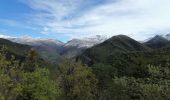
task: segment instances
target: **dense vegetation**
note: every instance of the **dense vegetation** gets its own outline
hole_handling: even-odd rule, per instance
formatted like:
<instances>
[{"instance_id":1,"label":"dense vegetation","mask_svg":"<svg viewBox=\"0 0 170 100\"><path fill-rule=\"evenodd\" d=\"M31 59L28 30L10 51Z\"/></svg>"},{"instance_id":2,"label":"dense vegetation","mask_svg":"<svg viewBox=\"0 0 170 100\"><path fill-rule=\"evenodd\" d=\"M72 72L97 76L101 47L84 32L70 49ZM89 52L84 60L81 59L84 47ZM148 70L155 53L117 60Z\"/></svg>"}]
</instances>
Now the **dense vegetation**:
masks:
<instances>
[{"instance_id":1,"label":"dense vegetation","mask_svg":"<svg viewBox=\"0 0 170 100\"><path fill-rule=\"evenodd\" d=\"M20 61L15 59L15 57L11 55L11 59L7 59L6 56L6 49L5 51L3 47L0 53L0 80L0 99L3 100L16 100L14 99L21 100L36 100L34 99L42 100L46 100L51 99L55 100L55 99L59 94L59 90L57 85L56 82L55 82L49 78L50 74L48 69L44 67L44 68L39 66L39 62L36 58L36 54L32 49L28 54L24 62L20 62Z\"/></svg>"},{"instance_id":2,"label":"dense vegetation","mask_svg":"<svg viewBox=\"0 0 170 100\"><path fill-rule=\"evenodd\" d=\"M76 59L80 59L89 66L91 67L93 72L98 80L98 96L99 100L129 100L133 99L146 100L160 100L164 99L165 100L169 99L169 89L170 81L168 77L170 66L170 47L166 47L159 49L154 49L156 50L151 49L144 45L132 39L125 36L119 35L121 36L116 36L108 40L103 43L98 45L91 48L86 51L80 56Z\"/></svg>"},{"instance_id":3,"label":"dense vegetation","mask_svg":"<svg viewBox=\"0 0 170 100\"><path fill-rule=\"evenodd\" d=\"M96 88L97 80L89 67L85 66L83 66L80 62L74 63L74 61L66 60L65 60L58 66L56 65L57 68L52 68L48 66L40 59L39 58L38 54L32 49L29 51L24 60L17 59L13 56L15 55L9 55L12 56L8 58L6 57L8 53L5 46L0 52L0 100L82 100L94 100L96 96ZM57 74L53 74L50 72L54 72L55 69L56 73ZM54 75L56 76L51 76Z\"/></svg>"},{"instance_id":4,"label":"dense vegetation","mask_svg":"<svg viewBox=\"0 0 170 100\"><path fill-rule=\"evenodd\" d=\"M58 64L51 64L47 62L40 58L38 54L35 50L31 49L22 55L22 59L15 57L16 56L20 56L16 54L18 53L12 52L9 47L8 49L2 45L0 52L0 100L169 100L170 98L170 46L165 47L158 49L152 49L128 37L124 36L118 36L110 39L102 43L87 50L81 55L74 59L67 59L63 60Z\"/></svg>"}]
</instances>

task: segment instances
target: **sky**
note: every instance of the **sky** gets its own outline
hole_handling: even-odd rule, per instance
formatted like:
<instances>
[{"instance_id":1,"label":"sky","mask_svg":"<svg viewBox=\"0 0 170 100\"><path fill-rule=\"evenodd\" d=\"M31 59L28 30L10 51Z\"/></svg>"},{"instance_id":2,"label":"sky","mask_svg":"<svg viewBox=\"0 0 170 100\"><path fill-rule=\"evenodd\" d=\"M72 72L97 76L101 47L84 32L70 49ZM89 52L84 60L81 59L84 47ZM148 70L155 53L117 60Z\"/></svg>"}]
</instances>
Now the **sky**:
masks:
<instances>
[{"instance_id":1,"label":"sky","mask_svg":"<svg viewBox=\"0 0 170 100\"><path fill-rule=\"evenodd\" d=\"M135 39L139 40L143 40L156 34L169 34L170 30L170 0L0 0L0 37L16 37L29 36L35 38L50 38L57 39L61 41L65 42L73 38L91 37L97 35L102 35L110 37L116 35L122 34L127 35Z\"/></svg>"}]
</instances>

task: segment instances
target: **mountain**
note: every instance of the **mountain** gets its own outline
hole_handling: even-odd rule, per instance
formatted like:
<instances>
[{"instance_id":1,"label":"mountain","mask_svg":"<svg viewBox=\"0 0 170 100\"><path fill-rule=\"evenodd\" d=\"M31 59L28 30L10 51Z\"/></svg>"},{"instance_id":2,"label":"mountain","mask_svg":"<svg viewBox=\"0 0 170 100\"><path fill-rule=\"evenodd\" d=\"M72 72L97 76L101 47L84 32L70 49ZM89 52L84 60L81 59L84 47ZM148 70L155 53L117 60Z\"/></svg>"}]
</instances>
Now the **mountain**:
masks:
<instances>
[{"instance_id":1,"label":"mountain","mask_svg":"<svg viewBox=\"0 0 170 100\"><path fill-rule=\"evenodd\" d=\"M61 42L61 41L50 39L43 39L39 38L35 39L31 37L23 37L19 38L7 38L10 40L17 43L30 45L31 46L41 55L41 57L48 61L53 62L51 63L55 63L61 59L61 56L59 54L60 49L61 49L64 44L64 43Z\"/></svg>"},{"instance_id":2,"label":"mountain","mask_svg":"<svg viewBox=\"0 0 170 100\"><path fill-rule=\"evenodd\" d=\"M64 45L63 46L63 50L61 50L60 54L65 57L72 58L70 57L74 57L80 54L86 50L86 49L98 44L101 43L107 39L107 37L99 35L96 35L96 36L84 38L82 39L73 39L69 41Z\"/></svg>"},{"instance_id":3,"label":"mountain","mask_svg":"<svg viewBox=\"0 0 170 100\"><path fill-rule=\"evenodd\" d=\"M82 54L78 56L77 55L76 61L80 60L85 64L86 64L91 67L94 71L97 77L103 81L103 79L108 78L112 79L115 76L119 76L117 77L124 76L133 77L137 78L146 77L147 75L147 71L148 65L153 65L157 66L161 65L164 66L169 62L170 52L170 45L169 47L165 47L158 49L152 49L137 41L126 36L122 35L118 35L111 38L102 43L88 49Z\"/></svg>"},{"instance_id":4,"label":"mountain","mask_svg":"<svg viewBox=\"0 0 170 100\"><path fill-rule=\"evenodd\" d=\"M49 61L53 63L55 63L59 61L64 57L71 58L76 56L80 54L85 50L88 48L89 48L106 40L106 37L98 35L97 36L84 38L80 39L73 39L69 41L66 43L64 43L60 41L52 39L50 39L34 38L26 36L18 38L12 37L7 37L8 40L18 43L23 44L29 45L33 47L44 59Z\"/></svg>"},{"instance_id":5,"label":"mountain","mask_svg":"<svg viewBox=\"0 0 170 100\"><path fill-rule=\"evenodd\" d=\"M90 37L86 38L80 39L73 39L69 41L65 44L65 47L69 47L70 46L80 48L89 48L104 41L107 39L105 36L95 35L97 36L92 37L88 38Z\"/></svg>"},{"instance_id":6,"label":"mountain","mask_svg":"<svg viewBox=\"0 0 170 100\"><path fill-rule=\"evenodd\" d=\"M13 55L17 58L21 59L25 58L25 56L27 53L32 47L30 46L21 44L15 43L6 39L4 39L0 38L0 48L4 47L4 45L7 49L7 52L9 56L12 55Z\"/></svg>"},{"instance_id":7,"label":"mountain","mask_svg":"<svg viewBox=\"0 0 170 100\"><path fill-rule=\"evenodd\" d=\"M86 50L80 57L81 58L85 60L95 62L93 61L97 62L96 61L98 62L107 61L107 60L110 56L111 55L119 54L120 53L124 53L140 51L150 51L151 49L135 40L127 36L123 35L116 35L118 36L114 36L111 38L102 43L95 46Z\"/></svg>"},{"instance_id":8,"label":"mountain","mask_svg":"<svg viewBox=\"0 0 170 100\"><path fill-rule=\"evenodd\" d=\"M152 38L146 42L144 44L151 48L155 49L164 47L168 45L170 45L170 41L165 38L165 37L158 35L156 35L156 36ZM168 38L168 34L166 37Z\"/></svg>"},{"instance_id":9,"label":"mountain","mask_svg":"<svg viewBox=\"0 0 170 100\"><path fill-rule=\"evenodd\" d=\"M29 37L25 36L27 37L15 38L7 38L10 40L17 43L30 45L33 46L44 46L48 47L46 46L54 48L59 47L64 44L65 43L63 43L60 41L52 39L47 39L35 38Z\"/></svg>"},{"instance_id":10,"label":"mountain","mask_svg":"<svg viewBox=\"0 0 170 100\"><path fill-rule=\"evenodd\" d=\"M170 41L170 34L165 34L167 35L162 35L162 37L163 37Z\"/></svg>"}]
</instances>

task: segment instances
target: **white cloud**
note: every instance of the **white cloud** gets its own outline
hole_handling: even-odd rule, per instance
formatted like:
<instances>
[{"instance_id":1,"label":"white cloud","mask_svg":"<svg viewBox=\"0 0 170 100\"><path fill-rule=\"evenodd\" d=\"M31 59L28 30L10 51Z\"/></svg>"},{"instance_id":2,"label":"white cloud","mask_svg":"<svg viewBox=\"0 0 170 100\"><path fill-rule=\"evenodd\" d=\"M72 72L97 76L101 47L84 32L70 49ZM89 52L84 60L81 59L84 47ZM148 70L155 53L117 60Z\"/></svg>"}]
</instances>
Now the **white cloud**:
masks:
<instances>
[{"instance_id":1,"label":"white cloud","mask_svg":"<svg viewBox=\"0 0 170 100\"><path fill-rule=\"evenodd\" d=\"M8 39L9 38L13 38L13 37L6 35L0 34L0 38Z\"/></svg>"},{"instance_id":2,"label":"white cloud","mask_svg":"<svg viewBox=\"0 0 170 100\"><path fill-rule=\"evenodd\" d=\"M112 36L117 34L121 34L130 35L139 39L143 38L156 32L164 31L169 30L170 26L170 1L168 0L117 0L117 2L114 1L116 0L109 0L109 2L98 5L94 5L89 9L88 10L88 5L93 2L91 1L93 0L86 0L88 1L82 0L27 0L23 2L29 6L37 12L32 15L31 16L34 24L39 25L42 29L41 33L45 33L45 34L49 33L54 33L66 35L74 38L99 34L104 35ZM87 8L82 9L83 5L87 4Z\"/></svg>"}]
</instances>

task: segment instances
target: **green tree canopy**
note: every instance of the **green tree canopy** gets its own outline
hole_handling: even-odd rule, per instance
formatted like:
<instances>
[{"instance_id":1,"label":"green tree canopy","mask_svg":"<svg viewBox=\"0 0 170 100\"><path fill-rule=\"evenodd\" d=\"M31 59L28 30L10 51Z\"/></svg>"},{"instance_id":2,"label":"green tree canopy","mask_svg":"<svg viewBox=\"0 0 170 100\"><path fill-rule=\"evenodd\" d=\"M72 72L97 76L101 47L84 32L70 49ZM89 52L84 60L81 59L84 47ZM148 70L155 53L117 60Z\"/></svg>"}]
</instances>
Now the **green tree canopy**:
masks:
<instances>
[{"instance_id":1,"label":"green tree canopy","mask_svg":"<svg viewBox=\"0 0 170 100\"><path fill-rule=\"evenodd\" d=\"M59 73L58 73L60 85L62 87L63 91L63 96L65 100L95 100L96 85L97 81L95 77L90 68L84 65L83 65L79 62L75 62L67 60L65 60L60 64L59 65Z\"/></svg>"}]
</instances>

